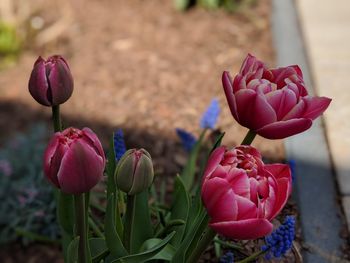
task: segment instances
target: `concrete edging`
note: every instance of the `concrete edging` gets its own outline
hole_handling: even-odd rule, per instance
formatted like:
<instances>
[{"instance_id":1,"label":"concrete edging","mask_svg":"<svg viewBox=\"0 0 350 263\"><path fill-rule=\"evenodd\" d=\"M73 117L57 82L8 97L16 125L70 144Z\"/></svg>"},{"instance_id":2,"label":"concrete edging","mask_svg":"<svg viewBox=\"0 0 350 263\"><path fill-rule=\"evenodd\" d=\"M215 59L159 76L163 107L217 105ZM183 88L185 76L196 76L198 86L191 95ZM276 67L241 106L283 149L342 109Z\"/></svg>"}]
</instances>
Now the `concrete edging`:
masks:
<instances>
[{"instance_id":1,"label":"concrete edging","mask_svg":"<svg viewBox=\"0 0 350 263\"><path fill-rule=\"evenodd\" d=\"M340 218L341 210L337 201L337 194L335 178L330 158L330 154L324 131L322 120L318 119L314 123L311 129L301 134L289 138L285 140L285 145L287 158L291 160L295 160L295 187L294 196L297 202L301 221L302 233L305 247L308 249L303 251L303 255L304 261L308 263L339 262L341 254L341 247L344 242L339 235L342 227L342 223ZM273 7L272 22L272 28L275 48L277 55L277 66L284 66L297 64L302 68L305 80L310 94L314 94L315 92L312 86L312 81L305 48L299 24L297 11L293 0L272 0Z\"/></svg>"}]
</instances>

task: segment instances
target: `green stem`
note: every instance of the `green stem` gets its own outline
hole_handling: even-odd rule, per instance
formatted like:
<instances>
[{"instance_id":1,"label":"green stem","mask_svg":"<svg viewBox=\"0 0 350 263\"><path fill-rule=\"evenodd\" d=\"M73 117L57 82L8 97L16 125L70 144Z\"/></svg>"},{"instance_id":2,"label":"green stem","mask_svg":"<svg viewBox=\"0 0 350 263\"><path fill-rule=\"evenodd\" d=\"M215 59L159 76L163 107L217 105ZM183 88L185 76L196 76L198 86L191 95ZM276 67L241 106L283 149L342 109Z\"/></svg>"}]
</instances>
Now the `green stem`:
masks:
<instances>
[{"instance_id":1,"label":"green stem","mask_svg":"<svg viewBox=\"0 0 350 263\"><path fill-rule=\"evenodd\" d=\"M88 223L89 225L98 237L104 238L104 237L103 233L102 233L97 225L91 217L88 218Z\"/></svg>"},{"instance_id":2,"label":"green stem","mask_svg":"<svg viewBox=\"0 0 350 263\"><path fill-rule=\"evenodd\" d=\"M62 130L62 126L61 122L60 113L59 105L55 106L52 106L52 114L54 129L55 132L57 132Z\"/></svg>"},{"instance_id":3,"label":"green stem","mask_svg":"<svg viewBox=\"0 0 350 263\"><path fill-rule=\"evenodd\" d=\"M135 195L127 195L127 205L125 217L126 219L124 227L123 240L124 245L126 249L126 250L130 252L131 246L131 241L133 222L134 224L133 220L135 213L135 203L136 199Z\"/></svg>"},{"instance_id":4,"label":"green stem","mask_svg":"<svg viewBox=\"0 0 350 263\"><path fill-rule=\"evenodd\" d=\"M229 248L237 250L243 250L243 247L237 244L232 243L230 242L224 241L216 237L215 239L214 237L214 242L219 244L227 248Z\"/></svg>"},{"instance_id":5,"label":"green stem","mask_svg":"<svg viewBox=\"0 0 350 263\"><path fill-rule=\"evenodd\" d=\"M257 258L267 252L265 251L259 251L242 260L235 263L246 263L256 260Z\"/></svg>"},{"instance_id":6,"label":"green stem","mask_svg":"<svg viewBox=\"0 0 350 263\"><path fill-rule=\"evenodd\" d=\"M75 211L76 227L76 236L80 237L79 241L78 262L81 263L86 263L91 262L91 257L89 254L88 244L88 240L86 223L86 217L85 212L86 214L85 203L85 198L84 194L78 194L74 196Z\"/></svg>"},{"instance_id":7,"label":"green stem","mask_svg":"<svg viewBox=\"0 0 350 263\"><path fill-rule=\"evenodd\" d=\"M256 135L256 133L254 131L250 130L249 130L242 142L241 145L250 145L253 141Z\"/></svg>"},{"instance_id":8,"label":"green stem","mask_svg":"<svg viewBox=\"0 0 350 263\"><path fill-rule=\"evenodd\" d=\"M202 254L213 240L216 235L216 232L209 227L207 226L204 234L200 240L199 241L196 247L190 256L187 262L188 263L194 263L198 262L199 259ZM207 215L206 215L207 217L209 216Z\"/></svg>"}]
</instances>

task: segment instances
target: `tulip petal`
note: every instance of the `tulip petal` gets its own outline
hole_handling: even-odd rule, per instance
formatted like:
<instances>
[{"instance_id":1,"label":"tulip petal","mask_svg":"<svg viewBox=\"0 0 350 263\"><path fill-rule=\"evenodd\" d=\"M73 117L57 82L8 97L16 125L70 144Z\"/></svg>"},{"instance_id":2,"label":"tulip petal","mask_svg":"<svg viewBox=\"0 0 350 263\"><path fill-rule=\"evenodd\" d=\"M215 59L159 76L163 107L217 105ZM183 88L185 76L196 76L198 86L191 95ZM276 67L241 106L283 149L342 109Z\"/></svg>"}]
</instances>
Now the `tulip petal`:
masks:
<instances>
[{"instance_id":1,"label":"tulip petal","mask_svg":"<svg viewBox=\"0 0 350 263\"><path fill-rule=\"evenodd\" d=\"M256 218L257 216L257 208L256 204L247 198L239 196L240 195L235 195L238 207L238 211L237 220L242 220L252 218Z\"/></svg>"},{"instance_id":2,"label":"tulip petal","mask_svg":"<svg viewBox=\"0 0 350 263\"><path fill-rule=\"evenodd\" d=\"M232 168L228 173L226 179L229 183L230 184L232 189L236 195L239 195L249 199L250 196L250 184L249 179L246 173L243 169L236 168Z\"/></svg>"},{"instance_id":3,"label":"tulip petal","mask_svg":"<svg viewBox=\"0 0 350 263\"><path fill-rule=\"evenodd\" d=\"M82 129L83 134L87 136L91 141L91 143L96 150L99 155L104 159L104 163L105 161L105 155L103 149L103 148L100 141L95 133L89 128L86 127Z\"/></svg>"},{"instance_id":4,"label":"tulip petal","mask_svg":"<svg viewBox=\"0 0 350 263\"><path fill-rule=\"evenodd\" d=\"M63 192L71 194L76 194L83 193L89 191L92 187L96 185L102 177L104 168L104 163L102 157L98 155L92 147L85 143L80 139L72 143L66 153L62 159L60 168L57 176L60 185Z\"/></svg>"},{"instance_id":5,"label":"tulip petal","mask_svg":"<svg viewBox=\"0 0 350 263\"><path fill-rule=\"evenodd\" d=\"M305 102L301 99L290 111L290 112L288 113L283 117L282 121L285 121L293 119L297 119L302 117L305 111L306 107L306 106Z\"/></svg>"},{"instance_id":6,"label":"tulip petal","mask_svg":"<svg viewBox=\"0 0 350 263\"><path fill-rule=\"evenodd\" d=\"M210 216L219 220L235 220L237 217L237 205L235 195L230 186L226 180L221 178L216 177L209 180L203 185L202 190L202 199L205 206Z\"/></svg>"},{"instance_id":7,"label":"tulip petal","mask_svg":"<svg viewBox=\"0 0 350 263\"><path fill-rule=\"evenodd\" d=\"M288 180L289 184L288 197L291 193L292 189L292 178L291 171L290 167L286 164L266 164L265 166L265 170L267 170L270 174L274 175L273 176L276 180L278 183L278 180L282 178L286 178Z\"/></svg>"},{"instance_id":8,"label":"tulip petal","mask_svg":"<svg viewBox=\"0 0 350 263\"><path fill-rule=\"evenodd\" d=\"M281 120L296 104L297 103L297 99L295 93L291 90L287 88L282 88L284 89L277 90L266 95L267 100L268 102L273 108L276 113L277 117L277 120Z\"/></svg>"},{"instance_id":9,"label":"tulip petal","mask_svg":"<svg viewBox=\"0 0 350 263\"><path fill-rule=\"evenodd\" d=\"M203 177L203 182L204 182L209 179L211 175L220 163L224 155L226 148L225 146L221 146L217 148L211 153L211 154L206 166Z\"/></svg>"},{"instance_id":10,"label":"tulip petal","mask_svg":"<svg viewBox=\"0 0 350 263\"><path fill-rule=\"evenodd\" d=\"M51 183L53 183L56 187L60 188L59 183L57 178L56 175L60 165L60 161L58 164L58 161L56 152L59 145L59 139L61 132L56 132L58 133L55 133L51 140L50 140L46 149L44 153L44 173ZM54 157L56 153L56 159L54 158ZM59 155L62 156L62 154Z\"/></svg>"},{"instance_id":11,"label":"tulip petal","mask_svg":"<svg viewBox=\"0 0 350 263\"><path fill-rule=\"evenodd\" d=\"M52 106L50 90L49 89L49 85L46 76L45 62L40 56L35 63L29 81L29 91L33 98L41 104L47 106Z\"/></svg>"},{"instance_id":12,"label":"tulip petal","mask_svg":"<svg viewBox=\"0 0 350 263\"><path fill-rule=\"evenodd\" d=\"M224 70L222 77L222 82L225 94L230 110L233 117L238 121L237 108L235 100L234 95L232 84L232 80L229 74L229 72L225 71Z\"/></svg>"},{"instance_id":13,"label":"tulip petal","mask_svg":"<svg viewBox=\"0 0 350 263\"><path fill-rule=\"evenodd\" d=\"M273 123L267 125L260 129L256 130L257 134L268 139L282 139L302 132L310 128L312 124L312 120L310 119L306 119L300 118L302 119L295 119L284 121L280 121Z\"/></svg>"},{"instance_id":14,"label":"tulip petal","mask_svg":"<svg viewBox=\"0 0 350 263\"><path fill-rule=\"evenodd\" d=\"M251 129L256 130L266 125L274 122L277 120L276 115L273 109L263 96L258 95L255 91L248 89L243 89L235 93L235 97L237 106L238 118L239 118L238 122L242 125Z\"/></svg>"},{"instance_id":15,"label":"tulip petal","mask_svg":"<svg viewBox=\"0 0 350 263\"><path fill-rule=\"evenodd\" d=\"M306 109L303 116L301 117L305 118L309 118L313 120L320 116L328 107L331 101L331 99L326 97L313 97L307 96L302 98L306 105Z\"/></svg>"},{"instance_id":16,"label":"tulip petal","mask_svg":"<svg viewBox=\"0 0 350 263\"><path fill-rule=\"evenodd\" d=\"M61 61L61 59L57 59L55 64L56 65L52 67L48 77L50 85L50 88L52 96L52 105L58 105L63 103L69 99L72 94L73 90L73 78L67 65L65 62Z\"/></svg>"},{"instance_id":17,"label":"tulip petal","mask_svg":"<svg viewBox=\"0 0 350 263\"><path fill-rule=\"evenodd\" d=\"M273 229L273 226L268 220L260 218L256 218L252 219L249 219L237 221L217 222L210 222L210 226L213 230L222 235L229 238L234 239L244 240L255 239L263 237L271 233Z\"/></svg>"}]
</instances>

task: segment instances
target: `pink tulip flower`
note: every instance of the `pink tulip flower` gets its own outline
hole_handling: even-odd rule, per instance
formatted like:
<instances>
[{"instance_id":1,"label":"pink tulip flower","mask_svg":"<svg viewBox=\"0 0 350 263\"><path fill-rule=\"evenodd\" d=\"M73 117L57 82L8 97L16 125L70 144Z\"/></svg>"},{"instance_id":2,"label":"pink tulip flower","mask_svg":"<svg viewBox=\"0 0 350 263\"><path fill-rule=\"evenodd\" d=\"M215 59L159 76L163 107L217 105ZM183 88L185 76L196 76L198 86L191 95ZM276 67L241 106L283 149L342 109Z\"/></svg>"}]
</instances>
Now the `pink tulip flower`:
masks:
<instances>
[{"instance_id":1,"label":"pink tulip flower","mask_svg":"<svg viewBox=\"0 0 350 263\"><path fill-rule=\"evenodd\" d=\"M33 98L39 103L45 106L56 106L63 103L68 100L71 96L73 91L73 78L70 71L69 67L67 63L63 57L56 55L48 58L46 61L41 57L38 58L35 63L31 74L28 87L29 87L29 91Z\"/></svg>"},{"instance_id":2,"label":"pink tulip flower","mask_svg":"<svg viewBox=\"0 0 350 263\"><path fill-rule=\"evenodd\" d=\"M273 228L271 221L282 209L285 205L291 193L291 172L288 165L280 164L276 164L266 165L262 162L260 153L254 148L250 146L241 146L228 150L225 146L221 146L214 151L210 156L204 174L201 193L203 203L211 219L209 223L210 227L218 233L229 238L242 240L259 238L264 236L270 234Z\"/></svg>"},{"instance_id":3,"label":"pink tulip flower","mask_svg":"<svg viewBox=\"0 0 350 263\"><path fill-rule=\"evenodd\" d=\"M295 65L282 68L272 69L267 69L264 64L253 56L248 54L238 74L233 81L227 71L223 72L222 81L226 97L232 114L236 121L242 125L252 130L263 137L270 139L282 139L302 132L310 128L313 120L320 116L329 106L331 99L326 97L311 97L306 90L301 69Z\"/></svg>"},{"instance_id":4,"label":"pink tulip flower","mask_svg":"<svg viewBox=\"0 0 350 263\"><path fill-rule=\"evenodd\" d=\"M105 164L105 155L101 144L97 136L88 128L80 130L73 128L69 128L61 132L55 133L48 145L44 154L44 174L52 184L59 188L64 192L70 194L78 194L87 192L99 182L103 175Z\"/></svg>"}]
</instances>

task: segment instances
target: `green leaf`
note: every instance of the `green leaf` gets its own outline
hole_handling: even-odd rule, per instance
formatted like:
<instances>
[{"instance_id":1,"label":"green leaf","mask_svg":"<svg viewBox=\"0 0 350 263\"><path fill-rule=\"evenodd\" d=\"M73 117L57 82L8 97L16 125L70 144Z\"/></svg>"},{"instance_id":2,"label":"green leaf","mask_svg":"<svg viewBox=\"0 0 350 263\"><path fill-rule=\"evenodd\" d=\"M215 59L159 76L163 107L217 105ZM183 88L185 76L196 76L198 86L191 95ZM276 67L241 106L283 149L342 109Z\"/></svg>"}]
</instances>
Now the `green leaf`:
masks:
<instances>
[{"instance_id":1,"label":"green leaf","mask_svg":"<svg viewBox=\"0 0 350 263\"><path fill-rule=\"evenodd\" d=\"M105 219L105 238L107 246L113 256L117 258L122 257L127 255L128 253L123 244L120 237L117 232L116 230L115 223L116 218L115 217L115 201L114 194L112 193L107 203Z\"/></svg>"},{"instance_id":2,"label":"green leaf","mask_svg":"<svg viewBox=\"0 0 350 263\"><path fill-rule=\"evenodd\" d=\"M67 257L68 263L76 263L78 259L78 255L79 241L79 236L78 236L74 238L70 243L67 250Z\"/></svg>"},{"instance_id":3,"label":"green leaf","mask_svg":"<svg viewBox=\"0 0 350 263\"><path fill-rule=\"evenodd\" d=\"M140 263L148 261L152 259L160 252L161 252L163 248L167 245L172 238L174 236L175 232L171 232L167 237L157 244L151 248L146 251L139 253L123 257L118 259L114 261L111 262L113 263Z\"/></svg>"},{"instance_id":4,"label":"green leaf","mask_svg":"<svg viewBox=\"0 0 350 263\"><path fill-rule=\"evenodd\" d=\"M220 147L222 140L225 134L225 132L224 132L219 135L217 137L216 141L213 146L210 152L211 154L216 148Z\"/></svg>"},{"instance_id":5,"label":"green leaf","mask_svg":"<svg viewBox=\"0 0 350 263\"><path fill-rule=\"evenodd\" d=\"M106 242L104 238L93 238L89 239L90 248L91 252L92 260L93 263L98 263L102 260L110 253L106 245Z\"/></svg>"},{"instance_id":6,"label":"green leaf","mask_svg":"<svg viewBox=\"0 0 350 263\"><path fill-rule=\"evenodd\" d=\"M176 251L176 250L169 242L161 251L151 258L149 259L152 260L156 260L154 259L170 261L175 253ZM149 250L157 245L162 242L162 239L156 238L151 238L153 239L146 240L142 246L141 249L141 251L145 251Z\"/></svg>"},{"instance_id":7,"label":"green leaf","mask_svg":"<svg viewBox=\"0 0 350 263\"><path fill-rule=\"evenodd\" d=\"M148 201L148 189L138 194L131 196L127 195L127 208L125 216L124 233L124 243L126 248L132 253L138 252L141 246L145 241L153 236L153 229L150 216Z\"/></svg>"},{"instance_id":8,"label":"green leaf","mask_svg":"<svg viewBox=\"0 0 350 263\"><path fill-rule=\"evenodd\" d=\"M175 180L175 188L173 196L173 204L172 204L170 220L176 220L180 219L185 221L186 222L188 218L189 213L190 203L189 197L184 184L182 180L178 175ZM181 225L183 226L177 226L176 229L176 233L173 239L172 238L171 244L175 247L179 246L180 245L184 235L185 225Z\"/></svg>"},{"instance_id":9,"label":"green leaf","mask_svg":"<svg viewBox=\"0 0 350 263\"><path fill-rule=\"evenodd\" d=\"M107 158L108 160L106 167L107 175L107 200L109 199L112 193L114 193L114 196L116 196L116 187L117 189L115 182L114 175L116 167L116 158L114 150L114 144L113 135L110 141L108 154Z\"/></svg>"},{"instance_id":10,"label":"green leaf","mask_svg":"<svg viewBox=\"0 0 350 263\"><path fill-rule=\"evenodd\" d=\"M206 129L201 133L200 137L196 143L192 150L185 166L180 176L187 190L189 190L192 188L195 176L196 165L198 157L199 152L201 148L202 143L206 130Z\"/></svg>"},{"instance_id":11,"label":"green leaf","mask_svg":"<svg viewBox=\"0 0 350 263\"><path fill-rule=\"evenodd\" d=\"M188 251L192 251L198 242L199 239L203 233L204 230L208 223L208 219L206 216L206 211L202 208L200 212L192 224L193 226L186 235L185 239L182 242L180 246L177 250L171 262L176 263L185 263Z\"/></svg>"}]
</instances>

